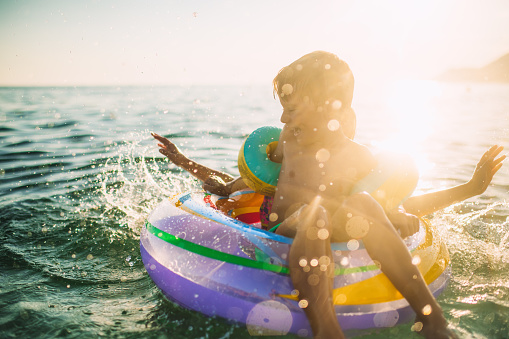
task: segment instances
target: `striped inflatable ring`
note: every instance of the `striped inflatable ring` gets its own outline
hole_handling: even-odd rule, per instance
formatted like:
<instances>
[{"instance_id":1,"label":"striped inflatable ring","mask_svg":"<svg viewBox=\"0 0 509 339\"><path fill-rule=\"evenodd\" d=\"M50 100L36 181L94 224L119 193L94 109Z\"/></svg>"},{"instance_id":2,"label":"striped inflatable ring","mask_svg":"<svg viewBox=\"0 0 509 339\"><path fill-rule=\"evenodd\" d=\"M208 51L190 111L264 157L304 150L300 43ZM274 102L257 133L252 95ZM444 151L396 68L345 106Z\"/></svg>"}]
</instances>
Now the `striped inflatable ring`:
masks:
<instances>
[{"instance_id":1,"label":"striped inflatable ring","mask_svg":"<svg viewBox=\"0 0 509 339\"><path fill-rule=\"evenodd\" d=\"M197 311L205 315L221 317L233 322L244 324L251 335L285 335L291 333L304 337L313 335L306 316L299 305L289 273L288 254L293 239L269 232L232 218L212 206L218 206L221 198L204 192L185 192L164 200L155 208L147 219L140 236L140 251L143 262L150 277L167 298L188 309ZM359 330L393 326L415 320L415 315L408 303L369 256L362 242L358 241L353 247L350 243L333 243L334 275L333 300L337 320L347 335L359 334ZM444 290L450 277L449 254L437 228L423 219L420 231L405 240L408 250L421 262L417 265L432 293L437 296ZM239 200L238 209L244 204ZM248 198L248 207L253 204Z\"/></svg>"},{"instance_id":2,"label":"striped inflatable ring","mask_svg":"<svg viewBox=\"0 0 509 339\"><path fill-rule=\"evenodd\" d=\"M272 197L275 193L275 189L282 164L273 162L268 157L268 151L274 147L280 136L281 129L273 126L265 126L259 128L250 134L244 142L239 152L238 161L239 171L246 185L258 193Z\"/></svg>"}]
</instances>

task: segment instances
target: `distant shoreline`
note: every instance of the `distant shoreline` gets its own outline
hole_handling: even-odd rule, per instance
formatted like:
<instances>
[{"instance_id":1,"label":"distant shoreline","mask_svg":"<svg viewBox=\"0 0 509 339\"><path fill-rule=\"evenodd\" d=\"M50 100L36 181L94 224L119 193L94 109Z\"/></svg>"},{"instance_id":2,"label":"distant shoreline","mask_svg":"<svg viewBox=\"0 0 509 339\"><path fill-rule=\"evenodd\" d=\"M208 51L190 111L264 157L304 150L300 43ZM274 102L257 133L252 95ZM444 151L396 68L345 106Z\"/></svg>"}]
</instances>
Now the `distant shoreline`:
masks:
<instances>
[{"instance_id":1,"label":"distant shoreline","mask_svg":"<svg viewBox=\"0 0 509 339\"><path fill-rule=\"evenodd\" d=\"M434 80L446 82L470 82L493 83L509 83L509 53L481 68L467 68L451 69L446 71L438 76Z\"/></svg>"}]
</instances>

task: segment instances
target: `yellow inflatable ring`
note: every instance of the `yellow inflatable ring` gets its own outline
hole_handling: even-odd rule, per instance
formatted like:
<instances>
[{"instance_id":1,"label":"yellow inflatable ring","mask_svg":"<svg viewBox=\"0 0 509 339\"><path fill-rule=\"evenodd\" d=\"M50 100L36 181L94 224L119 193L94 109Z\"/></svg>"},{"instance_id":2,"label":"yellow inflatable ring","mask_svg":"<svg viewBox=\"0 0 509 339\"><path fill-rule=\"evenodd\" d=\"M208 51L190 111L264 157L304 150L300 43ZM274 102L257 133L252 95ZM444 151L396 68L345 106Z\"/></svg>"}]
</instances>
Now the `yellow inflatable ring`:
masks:
<instances>
[{"instance_id":1,"label":"yellow inflatable ring","mask_svg":"<svg viewBox=\"0 0 509 339\"><path fill-rule=\"evenodd\" d=\"M265 126L259 128L250 134L244 142L239 152L238 161L239 171L246 185L258 193L272 197L275 193L275 189L282 164L273 162L268 157L268 152L275 147L281 133L281 129L273 126Z\"/></svg>"}]
</instances>

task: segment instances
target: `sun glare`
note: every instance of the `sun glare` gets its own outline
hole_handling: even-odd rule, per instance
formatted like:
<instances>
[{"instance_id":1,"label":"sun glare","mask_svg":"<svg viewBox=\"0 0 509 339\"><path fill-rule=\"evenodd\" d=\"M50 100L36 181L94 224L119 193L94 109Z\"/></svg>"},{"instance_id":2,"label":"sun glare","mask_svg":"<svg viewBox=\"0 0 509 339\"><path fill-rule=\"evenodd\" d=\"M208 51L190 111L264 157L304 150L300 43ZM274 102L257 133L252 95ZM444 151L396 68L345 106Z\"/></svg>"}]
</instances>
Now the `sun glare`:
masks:
<instances>
[{"instance_id":1,"label":"sun glare","mask_svg":"<svg viewBox=\"0 0 509 339\"><path fill-rule=\"evenodd\" d=\"M427 160L423 149L426 142L431 136L434 131L434 127L437 122L437 111L434 104L434 99L438 97L441 93L441 89L440 85L431 81L412 80L396 81L386 97L386 106L388 117L393 126L391 126L391 132L386 134L386 138L373 143L377 148L409 154L413 157L421 173L429 169L433 165Z\"/></svg>"}]
</instances>

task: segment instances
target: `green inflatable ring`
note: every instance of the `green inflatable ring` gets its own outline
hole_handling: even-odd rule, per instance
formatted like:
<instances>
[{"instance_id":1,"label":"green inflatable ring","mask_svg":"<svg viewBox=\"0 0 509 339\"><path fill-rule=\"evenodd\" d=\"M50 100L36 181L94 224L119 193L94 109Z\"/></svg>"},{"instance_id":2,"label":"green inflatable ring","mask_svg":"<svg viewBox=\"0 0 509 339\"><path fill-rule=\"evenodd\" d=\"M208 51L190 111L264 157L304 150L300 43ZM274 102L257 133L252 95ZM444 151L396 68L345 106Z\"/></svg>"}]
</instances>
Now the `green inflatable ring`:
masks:
<instances>
[{"instance_id":1,"label":"green inflatable ring","mask_svg":"<svg viewBox=\"0 0 509 339\"><path fill-rule=\"evenodd\" d=\"M256 192L264 195L271 196L275 195L275 189L278 180L281 164L273 162L268 158L268 151L273 147L269 145L279 140L281 129L273 126L265 126L259 128L250 134L244 142L239 152L238 161L238 165L240 174L247 186L248 186Z\"/></svg>"}]
</instances>

